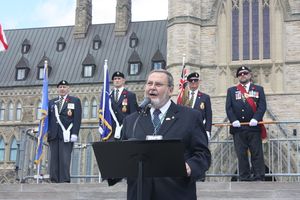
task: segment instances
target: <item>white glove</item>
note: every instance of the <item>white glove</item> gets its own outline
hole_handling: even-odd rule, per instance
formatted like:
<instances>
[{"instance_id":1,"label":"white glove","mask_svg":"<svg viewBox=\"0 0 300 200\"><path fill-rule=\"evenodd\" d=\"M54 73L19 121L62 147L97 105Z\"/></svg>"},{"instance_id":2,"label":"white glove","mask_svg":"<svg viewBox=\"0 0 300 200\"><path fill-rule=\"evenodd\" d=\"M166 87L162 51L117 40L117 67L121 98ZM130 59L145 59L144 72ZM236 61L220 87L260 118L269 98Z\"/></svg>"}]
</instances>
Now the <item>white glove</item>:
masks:
<instances>
[{"instance_id":1,"label":"white glove","mask_svg":"<svg viewBox=\"0 0 300 200\"><path fill-rule=\"evenodd\" d=\"M241 127L239 120L237 120L233 122L232 125L234 127Z\"/></svg>"},{"instance_id":2,"label":"white glove","mask_svg":"<svg viewBox=\"0 0 300 200\"><path fill-rule=\"evenodd\" d=\"M206 131L208 139L209 142L211 138L210 136L210 132L208 131Z\"/></svg>"},{"instance_id":3,"label":"white glove","mask_svg":"<svg viewBox=\"0 0 300 200\"><path fill-rule=\"evenodd\" d=\"M72 133L70 141L73 142L77 141L78 137L77 135L73 134Z\"/></svg>"},{"instance_id":4,"label":"white glove","mask_svg":"<svg viewBox=\"0 0 300 200\"><path fill-rule=\"evenodd\" d=\"M103 127L99 127L98 132L99 130L99 132L101 136L104 131L102 128Z\"/></svg>"},{"instance_id":5,"label":"white glove","mask_svg":"<svg viewBox=\"0 0 300 200\"><path fill-rule=\"evenodd\" d=\"M258 122L256 119L252 118L249 124L249 126L257 126Z\"/></svg>"}]
</instances>

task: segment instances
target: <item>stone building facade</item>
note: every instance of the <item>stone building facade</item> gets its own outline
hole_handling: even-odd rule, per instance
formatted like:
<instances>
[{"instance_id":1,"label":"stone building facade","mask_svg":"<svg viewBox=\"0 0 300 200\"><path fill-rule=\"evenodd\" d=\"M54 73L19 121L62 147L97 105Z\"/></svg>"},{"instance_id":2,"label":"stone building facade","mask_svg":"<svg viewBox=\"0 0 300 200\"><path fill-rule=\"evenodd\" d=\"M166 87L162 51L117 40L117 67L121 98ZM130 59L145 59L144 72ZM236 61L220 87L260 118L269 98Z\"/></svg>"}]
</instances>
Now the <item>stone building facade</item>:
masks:
<instances>
[{"instance_id":1,"label":"stone building facade","mask_svg":"<svg viewBox=\"0 0 300 200\"><path fill-rule=\"evenodd\" d=\"M166 69L172 73L175 79L175 84L179 82L182 65L182 58L185 53L188 74L195 71L200 74L201 81L200 90L211 96L214 123L226 121L225 102L227 88L238 84L234 73L239 66L244 65L252 69L254 83L263 86L265 90L269 113L268 111L263 119L284 121L300 121L300 83L298 70L300 74L300 1L295 0L169 0L168 19L166 28L167 33L166 54ZM0 114L3 118L0 122L0 154L3 158L0 162L0 183L14 182L13 177L14 159L10 160L10 156L15 154L16 143L20 138L20 129L36 128L38 124L38 109L41 98L42 89L41 85L23 85L8 87L2 87L0 81ZM70 94L81 99L84 107L84 102L88 102L88 116L82 120L82 126L98 126L98 119L93 113L95 102L99 103L99 99L102 89L102 82L93 83L72 83ZM88 33L91 24L92 0L77 0L76 21L74 28L74 38L85 38ZM131 0L117 0L115 34L120 36L129 34L128 30L131 23ZM140 103L143 99L144 81L146 77L136 80L132 79L126 83L127 89L136 93ZM56 87L53 83L49 88L49 99L57 96ZM93 140L97 140L97 133L93 133ZM82 140L88 141L88 135L84 135ZM244 17L247 12L248 19L247 24ZM211 154L219 154L213 148ZM214 126L211 133L217 130ZM246 31L248 37L243 37ZM258 21L251 21L252 17ZM173 100L177 99L174 93ZM19 102L22 106L18 109Z\"/></svg>"}]
</instances>

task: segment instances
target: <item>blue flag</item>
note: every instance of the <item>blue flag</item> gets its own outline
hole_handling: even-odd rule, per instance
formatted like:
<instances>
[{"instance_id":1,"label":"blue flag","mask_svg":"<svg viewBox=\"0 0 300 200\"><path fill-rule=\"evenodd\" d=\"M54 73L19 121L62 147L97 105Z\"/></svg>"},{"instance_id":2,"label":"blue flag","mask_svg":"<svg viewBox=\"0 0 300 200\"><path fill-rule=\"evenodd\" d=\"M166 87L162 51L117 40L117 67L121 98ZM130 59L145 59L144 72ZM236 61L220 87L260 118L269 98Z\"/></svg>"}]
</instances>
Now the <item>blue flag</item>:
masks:
<instances>
[{"instance_id":1,"label":"blue flag","mask_svg":"<svg viewBox=\"0 0 300 200\"><path fill-rule=\"evenodd\" d=\"M104 79L103 88L100 100L99 114L100 122L99 126L100 138L101 141L106 140L111 136L112 132L112 128L111 115L109 107L110 107L109 102L109 95L110 91L109 82L109 76L107 64L107 60L105 60L104 71Z\"/></svg>"},{"instance_id":2,"label":"blue flag","mask_svg":"<svg viewBox=\"0 0 300 200\"><path fill-rule=\"evenodd\" d=\"M38 132L38 144L36 150L36 156L35 163L38 164L43 157L43 143L47 136L48 126L48 70L47 61L45 61L44 68L44 78L43 85L42 100L41 115L39 123Z\"/></svg>"}]
</instances>

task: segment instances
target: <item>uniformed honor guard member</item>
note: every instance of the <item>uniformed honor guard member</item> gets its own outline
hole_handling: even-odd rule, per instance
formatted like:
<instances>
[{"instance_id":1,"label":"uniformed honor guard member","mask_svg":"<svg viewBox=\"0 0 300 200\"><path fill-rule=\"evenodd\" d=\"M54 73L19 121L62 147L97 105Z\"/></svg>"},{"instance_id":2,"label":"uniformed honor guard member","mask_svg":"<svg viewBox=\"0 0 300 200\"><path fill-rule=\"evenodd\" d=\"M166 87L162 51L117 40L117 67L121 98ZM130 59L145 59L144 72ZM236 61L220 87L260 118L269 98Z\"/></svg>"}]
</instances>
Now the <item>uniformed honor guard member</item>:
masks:
<instances>
[{"instance_id":1,"label":"uniformed honor guard member","mask_svg":"<svg viewBox=\"0 0 300 200\"><path fill-rule=\"evenodd\" d=\"M200 84L200 77L199 73L196 72L190 73L187 78L188 82L189 90L189 107L193 108L200 111L201 112L203 117L203 121L208 138L210 139L211 130L212 124L212 113L210 97L209 95L202 92L198 89Z\"/></svg>"},{"instance_id":2,"label":"uniformed honor guard member","mask_svg":"<svg viewBox=\"0 0 300 200\"><path fill-rule=\"evenodd\" d=\"M263 181L265 177L265 168L262 144L262 130L264 130L264 126L258 124L259 121L262 121L266 108L266 101L263 87L251 83L251 71L248 67L242 66L237 69L236 76L240 83L236 86L232 87L227 90L226 107L226 112L232 126L230 128L230 132L233 136L234 141L234 145L238 159L239 177L239 181ZM253 172L253 176L251 178L251 170L248 155L248 148L251 154L251 163ZM249 125L241 125L240 122L249 122Z\"/></svg>"},{"instance_id":3,"label":"uniformed honor guard member","mask_svg":"<svg viewBox=\"0 0 300 200\"><path fill-rule=\"evenodd\" d=\"M200 81L200 77L199 73L195 72L192 73L187 76L188 83L189 89L189 95L188 93L189 99L189 107L190 107L199 111L200 111L203 117L203 122L206 132L208 138L208 142L210 140L212 123L212 112L210 96L209 95L202 92L201 93L199 89ZM203 174L200 179L200 181L205 181L205 174Z\"/></svg>"},{"instance_id":4,"label":"uniformed honor guard member","mask_svg":"<svg viewBox=\"0 0 300 200\"><path fill-rule=\"evenodd\" d=\"M112 79L114 87L114 88L111 93L110 96L112 123L112 135L108 136L109 137L102 139L105 140L119 140L121 136L121 132L123 121L124 118L137 110L138 105L137 104L136 94L125 89L124 87L126 80L124 74L119 71L113 72Z\"/></svg>"},{"instance_id":5,"label":"uniformed honor guard member","mask_svg":"<svg viewBox=\"0 0 300 200\"><path fill-rule=\"evenodd\" d=\"M70 89L68 82L63 80L57 84L57 88L59 96L49 101L49 114L48 112L49 120L49 127L48 140L50 147L51 156L50 161L50 180L55 183L70 183L70 167L71 155L73 147L73 143L77 141L81 123L82 113L81 102L79 98L67 95Z\"/></svg>"}]
</instances>

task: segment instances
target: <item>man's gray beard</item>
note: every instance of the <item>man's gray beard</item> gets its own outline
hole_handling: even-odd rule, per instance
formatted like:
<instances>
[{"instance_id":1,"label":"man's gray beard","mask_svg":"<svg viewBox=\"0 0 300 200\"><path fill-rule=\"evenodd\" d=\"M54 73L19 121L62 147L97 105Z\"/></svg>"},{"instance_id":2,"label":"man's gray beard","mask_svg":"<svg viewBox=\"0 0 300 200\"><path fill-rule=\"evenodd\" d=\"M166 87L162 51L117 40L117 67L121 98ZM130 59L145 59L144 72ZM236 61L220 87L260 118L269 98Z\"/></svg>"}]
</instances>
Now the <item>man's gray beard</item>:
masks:
<instances>
[{"instance_id":1,"label":"man's gray beard","mask_svg":"<svg viewBox=\"0 0 300 200\"><path fill-rule=\"evenodd\" d=\"M249 81L250 83L250 79L246 79L245 81L240 81L240 83L244 85L248 83Z\"/></svg>"},{"instance_id":2,"label":"man's gray beard","mask_svg":"<svg viewBox=\"0 0 300 200\"><path fill-rule=\"evenodd\" d=\"M168 101L166 99L168 91L167 89L162 99L156 99L151 101L151 103L152 107L156 109L161 107Z\"/></svg>"}]
</instances>

